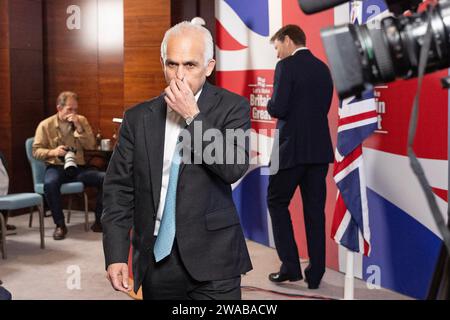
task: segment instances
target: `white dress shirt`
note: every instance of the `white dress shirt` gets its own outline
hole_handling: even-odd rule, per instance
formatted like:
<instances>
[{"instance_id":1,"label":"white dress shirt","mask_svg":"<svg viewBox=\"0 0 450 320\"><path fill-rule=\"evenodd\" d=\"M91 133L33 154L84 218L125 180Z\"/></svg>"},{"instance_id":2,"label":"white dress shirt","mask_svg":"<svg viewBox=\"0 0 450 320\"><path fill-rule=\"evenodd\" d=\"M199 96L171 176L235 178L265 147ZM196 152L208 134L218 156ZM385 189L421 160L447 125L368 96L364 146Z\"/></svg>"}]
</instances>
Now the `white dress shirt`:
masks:
<instances>
[{"instance_id":1,"label":"white dress shirt","mask_svg":"<svg viewBox=\"0 0 450 320\"><path fill-rule=\"evenodd\" d=\"M164 149L162 177L160 199L156 217L154 235L157 236L159 231L160 225L162 219L165 203L169 180L170 169L174 152L177 144L178 138L182 129L186 125L185 121L178 113L174 112L171 108L167 106L166 120L165 127ZM202 89L194 96L197 102L202 91Z\"/></svg>"}]
</instances>

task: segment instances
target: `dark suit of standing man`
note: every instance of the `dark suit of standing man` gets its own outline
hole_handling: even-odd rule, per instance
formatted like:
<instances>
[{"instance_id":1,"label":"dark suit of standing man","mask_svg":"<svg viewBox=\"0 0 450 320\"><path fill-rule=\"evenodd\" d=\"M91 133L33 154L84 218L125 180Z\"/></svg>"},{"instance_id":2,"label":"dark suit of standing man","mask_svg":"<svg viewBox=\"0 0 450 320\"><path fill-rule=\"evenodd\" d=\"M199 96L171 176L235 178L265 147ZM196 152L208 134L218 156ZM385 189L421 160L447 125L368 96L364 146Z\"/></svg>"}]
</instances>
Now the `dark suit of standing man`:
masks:
<instances>
[{"instance_id":1,"label":"dark suit of standing man","mask_svg":"<svg viewBox=\"0 0 450 320\"><path fill-rule=\"evenodd\" d=\"M107 268L107 276L115 289L125 292L129 292L127 263L132 229L134 292L142 285L144 299L241 299L240 276L252 269L251 263L237 212L232 199L231 185L243 176L248 167L248 143L233 139L215 139L216 146L223 146L223 153L216 162L206 161L201 155L211 145L211 141L202 141L202 136L207 132L223 133L227 130L250 129L249 106L246 100L237 95L209 84L205 81L214 68L212 36L206 28L183 21L167 31L161 46L161 60L168 85L163 95L138 105L126 111L121 127L118 143L112 156L104 181L104 213L102 217L104 250ZM168 234L163 226L169 222L171 204L175 207L175 239L164 242ZM174 166L175 148L180 147L191 159L192 163L186 165L185 158L179 168ZM224 157L232 151L239 161L223 163ZM167 256L160 257L161 247L169 250ZM177 176L178 180L174 188L171 179ZM183 139L187 133L191 137L191 141Z\"/></svg>"},{"instance_id":2,"label":"dark suit of standing man","mask_svg":"<svg viewBox=\"0 0 450 320\"><path fill-rule=\"evenodd\" d=\"M275 243L282 264L279 272L270 274L269 279L274 282L297 281L303 278L289 210L288 207L297 187L300 187L302 199L309 258L309 266L304 270L309 289L317 289L325 271L325 221L326 177L329 164L334 160L327 116L332 100L333 87L329 68L306 48L306 38L302 29L295 25L287 25L279 30L271 39L280 59L276 66L273 95L268 104L268 111L271 116L278 119L277 126L279 137L279 150L273 150L279 153L279 172L269 178L268 197L268 205L271 217Z\"/></svg>"}]
</instances>

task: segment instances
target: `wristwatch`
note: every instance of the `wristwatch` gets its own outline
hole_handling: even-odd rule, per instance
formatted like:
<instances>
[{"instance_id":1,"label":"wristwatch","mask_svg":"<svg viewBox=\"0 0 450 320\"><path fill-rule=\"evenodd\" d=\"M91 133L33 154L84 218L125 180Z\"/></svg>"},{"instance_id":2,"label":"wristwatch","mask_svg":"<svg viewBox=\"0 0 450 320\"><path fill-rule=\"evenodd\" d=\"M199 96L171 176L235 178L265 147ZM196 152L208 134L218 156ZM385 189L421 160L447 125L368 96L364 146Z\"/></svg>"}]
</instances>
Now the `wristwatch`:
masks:
<instances>
[{"instance_id":1,"label":"wristwatch","mask_svg":"<svg viewBox=\"0 0 450 320\"><path fill-rule=\"evenodd\" d=\"M190 116L185 119L185 122L187 126L189 126L195 118L200 112L199 112L193 116Z\"/></svg>"}]
</instances>

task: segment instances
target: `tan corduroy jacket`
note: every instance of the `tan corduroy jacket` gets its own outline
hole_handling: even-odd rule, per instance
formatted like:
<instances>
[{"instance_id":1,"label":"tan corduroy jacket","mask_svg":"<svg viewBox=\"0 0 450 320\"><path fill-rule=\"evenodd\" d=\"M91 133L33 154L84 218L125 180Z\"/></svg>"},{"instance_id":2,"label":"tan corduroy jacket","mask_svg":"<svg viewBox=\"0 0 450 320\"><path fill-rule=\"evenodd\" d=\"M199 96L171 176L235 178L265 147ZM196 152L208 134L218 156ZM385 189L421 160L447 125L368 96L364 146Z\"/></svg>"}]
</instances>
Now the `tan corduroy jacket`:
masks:
<instances>
[{"instance_id":1,"label":"tan corduroy jacket","mask_svg":"<svg viewBox=\"0 0 450 320\"><path fill-rule=\"evenodd\" d=\"M86 117L79 115L79 121L83 129L81 134L75 130L70 132L64 137L60 129L57 114L56 114L40 122L36 130L33 146L33 156L38 159L44 161L49 164L62 165L63 161L58 157L49 157L48 154L50 150L62 145L76 148L76 161L77 165L85 165L85 162L83 149L90 150L95 149L95 138L91 128Z\"/></svg>"}]
</instances>

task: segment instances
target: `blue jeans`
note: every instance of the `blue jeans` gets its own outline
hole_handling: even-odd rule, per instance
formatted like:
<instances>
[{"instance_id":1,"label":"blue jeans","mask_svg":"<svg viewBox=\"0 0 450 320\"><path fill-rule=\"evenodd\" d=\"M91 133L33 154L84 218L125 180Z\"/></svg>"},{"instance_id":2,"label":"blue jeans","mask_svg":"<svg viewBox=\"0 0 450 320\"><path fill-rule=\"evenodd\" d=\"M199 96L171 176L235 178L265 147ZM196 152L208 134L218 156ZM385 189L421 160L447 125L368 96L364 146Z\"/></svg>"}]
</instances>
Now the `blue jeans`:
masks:
<instances>
[{"instance_id":1,"label":"blue jeans","mask_svg":"<svg viewBox=\"0 0 450 320\"><path fill-rule=\"evenodd\" d=\"M73 175L67 174L62 165L49 165L46 169L44 180L44 192L47 203L52 213L53 219L56 225L61 226L65 224L64 214L62 208L62 202L60 188L63 183L74 182L82 182L87 187L93 187L97 188L97 193L95 215L96 222L100 223L100 220L103 209L102 204L102 189L105 172L101 172L96 170L83 168L84 167L77 167Z\"/></svg>"}]
</instances>

